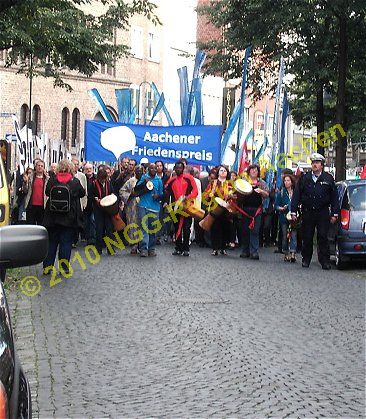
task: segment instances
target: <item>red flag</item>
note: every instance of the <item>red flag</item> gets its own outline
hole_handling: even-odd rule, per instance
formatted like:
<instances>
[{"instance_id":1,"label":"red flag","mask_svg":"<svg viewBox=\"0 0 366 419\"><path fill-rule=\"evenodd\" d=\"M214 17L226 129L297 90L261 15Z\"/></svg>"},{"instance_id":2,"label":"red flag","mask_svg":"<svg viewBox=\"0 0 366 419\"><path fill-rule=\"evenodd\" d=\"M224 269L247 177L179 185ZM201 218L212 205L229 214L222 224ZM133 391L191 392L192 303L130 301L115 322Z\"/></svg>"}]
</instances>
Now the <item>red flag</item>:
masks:
<instances>
[{"instance_id":1,"label":"red flag","mask_svg":"<svg viewBox=\"0 0 366 419\"><path fill-rule=\"evenodd\" d=\"M244 173L247 168L250 164L250 162L248 158L248 155L247 144L245 140L242 147L240 158L239 169L239 174Z\"/></svg>"},{"instance_id":2,"label":"red flag","mask_svg":"<svg viewBox=\"0 0 366 419\"><path fill-rule=\"evenodd\" d=\"M366 164L365 164L361 172L360 173L360 178L362 179L366 179Z\"/></svg>"}]
</instances>

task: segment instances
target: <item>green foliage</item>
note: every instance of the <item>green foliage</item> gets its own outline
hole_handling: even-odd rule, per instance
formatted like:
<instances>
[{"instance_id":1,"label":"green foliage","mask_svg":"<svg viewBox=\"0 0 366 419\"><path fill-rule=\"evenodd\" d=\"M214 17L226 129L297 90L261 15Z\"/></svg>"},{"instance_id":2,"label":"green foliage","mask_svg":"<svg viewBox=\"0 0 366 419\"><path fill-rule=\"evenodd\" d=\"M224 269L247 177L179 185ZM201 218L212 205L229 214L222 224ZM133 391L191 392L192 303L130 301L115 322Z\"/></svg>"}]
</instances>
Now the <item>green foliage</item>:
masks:
<instances>
[{"instance_id":1,"label":"green foliage","mask_svg":"<svg viewBox=\"0 0 366 419\"><path fill-rule=\"evenodd\" d=\"M54 77L55 85L62 86L68 86L63 82L62 77L66 68L77 71L87 76L91 76L98 68L100 64L113 64L115 60L124 55L128 54L128 47L124 45L114 45L112 41L116 29L127 29L130 17L135 14L142 14L156 23L160 23L154 12L156 6L147 0L134 0L130 2L119 0L6 0L0 3L0 49L9 49L7 66L18 65L21 71L28 75L48 75ZM91 9L92 5L102 6L103 13L99 15L92 15L86 11ZM33 60L30 66L30 57L37 57ZM47 73L43 70L47 67Z\"/></svg>"},{"instance_id":2,"label":"green foliage","mask_svg":"<svg viewBox=\"0 0 366 419\"><path fill-rule=\"evenodd\" d=\"M366 50L364 43L366 38L366 27L365 22L366 4L364 0L214 0L197 11L202 14L214 25L219 28L224 28L224 38L200 44L200 47L208 51L208 60L205 69L209 74L220 74L227 79L241 76L241 60L244 49L252 44L252 57L248 80L248 85L252 90L251 95L256 99L274 91L278 70L279 58L284 56L287 74L293 75L293 79L287 81L291 110L296 122L308 125L314 124L317 111L316 94L320 87L331 94L331 99L325 103L325 124L334 121L338 82L339 48L339 18L347 18L347 80L346 93L347 125L352 131L354 127L359 126L366 112L366 78L364 74ZM275 80L270 84L266 83L265 79Z\"/></svg>"}]
</instances>

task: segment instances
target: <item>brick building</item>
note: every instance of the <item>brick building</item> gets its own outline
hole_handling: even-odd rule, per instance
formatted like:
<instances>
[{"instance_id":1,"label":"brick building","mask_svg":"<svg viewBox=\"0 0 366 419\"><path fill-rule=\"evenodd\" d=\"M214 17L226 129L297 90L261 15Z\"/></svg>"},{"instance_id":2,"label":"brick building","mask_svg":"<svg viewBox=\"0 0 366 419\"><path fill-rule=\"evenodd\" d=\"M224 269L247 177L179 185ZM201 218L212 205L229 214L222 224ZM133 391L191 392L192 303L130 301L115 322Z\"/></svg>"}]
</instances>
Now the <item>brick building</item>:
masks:
<instances>
[{"instance_id":1,"label":"brick building","mask_svg":"<svg viewBox=\"0 0 366 419\"><path fill-rule=\"evenodd\" d=\"M83 142L84 128L84 121L88 119L100 118L96 105L87 93L90 88L97 88L113 117L117 120L118 116L115 89L130 87L134 88L133 101L137 106L138 90L141 86L141 98L149 94L149 85L143 81L154 81L158 88L162 89L162 79L163 57L161 46L164 34L162 25L156 26L141 16L134 16L130 22L130 31L116 31L114 42L129 45L133 56L124 58L117 61L114 66L101 66L98 72L89 78L75 72L68 72L63 79L72 86L73 91L69 92L61 88L53 88L53 79L40 76L32 78L32 92L31 99L33 132L39 134L45 131L50 139L62 139L68 149L74 152L79 142ZM0 114L13 113L17 115L21 125L24 126L28 118L30 99L30 80L21 74L17 74L17 68L5 68L6 51L0 51ZM1 117L0 122L0 139L6 135L14 133L12 118ZM142 107L146 105L147 100L141 99L139 121L143 114ZM161 12L159 7L157 14Z\"/></svg>"}]
</instances>

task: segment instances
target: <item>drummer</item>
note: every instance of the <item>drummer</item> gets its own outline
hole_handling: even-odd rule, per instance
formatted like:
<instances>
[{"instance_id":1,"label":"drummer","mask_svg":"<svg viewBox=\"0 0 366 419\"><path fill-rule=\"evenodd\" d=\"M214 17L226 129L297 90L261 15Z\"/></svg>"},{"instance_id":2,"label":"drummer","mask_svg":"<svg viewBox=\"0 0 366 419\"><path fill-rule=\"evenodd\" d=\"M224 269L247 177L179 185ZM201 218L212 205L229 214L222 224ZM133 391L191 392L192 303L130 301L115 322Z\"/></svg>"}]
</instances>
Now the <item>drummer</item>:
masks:
<instances>
[{"instance_id":1,"label":"drummer","mask_svg":"<svg viewBox=\"0 0 366 419\"><path fill-rule=\"evenodd\" d=\"M159 220L160 203L163 197L163 185L161 179L156 173L156 165L152 162L148 167L148 172L142 176L140 180L137 182L136 186L149 182L153 183L153 189L148 191L140 196L138 204L138 212L139 220L143 237L139 245L140 247L140 256L145 257L149 256L152 257L156 256L155 246L156 242L156 232L161 228L161 224Z\"/></svg>"},{"instance_id":2,"label":"drummer","mask_svg":"<svg viewBox=\"0 0 366 419\"><path fill-rule=\"evenodd\" d=\"M223 255L227 255L226 249L226 245L230 242L232 229L232 220L228 211L224 211L220 215L216 216L210 231L211 233L212 255L216 256L220 253ZM227 167L223 165L219 165L217 172L217 176L212 183L209 184L204 192L207 202L211 202L215 197L219 197L227 201L231 193L232 189L230 182L228 182L229 176L229 172Z\"/></svg>"},{"instance_id":3,"label":"drummer","mask_svg":"<svg viewBox=\"0 0 366 419\"><path fill-rule=\"evenodd\" d=\"M189 199L196 198L198 194L198 191L196 183L192 175L184 172L185 164L181 161L177 161L174 167L174 169L176 176L170 178L165 185L165 204L169 203L170 197L173 203L186 198ZM175 234L175 249L172 255L178 255L189 256L189 247L190 229L192 222L192 218L180 215L179 218L173 218Z\"/></svg>"},{"instance_id":4,"label":"drummer","mask_svg":"<svg viewBox=\"0 0 366 419\"><path fill-rule=\"evenodd\" d=\"M260 167L256 164L252 164L247 169L248 180L252 187L252 192L244 196L239 194L238 195L238 204L241 209L242 219L242 251L240 255L241 258L250 258L254 260L259 260L259 256L258 252L259 246L259 233L261 221L261 215L263 208L263 200L269 196L268 188L265 182L260 179Z\"/></svg>"},{"instance_id":5,"label":"drummer","mask_svg":"<svg viewBox=\"0 0 366 419\"><path fill-rule=\"evenodd\" d=\"M93 208L95 220L96 230L96 248L99 254L102 254L102 250L105 245L103 238L106 236L111 236L113 232L113 226L111 218L109 214L104 211L100 205L101 199L111 194L111 185L108 179L108 172L103 166L98 169L97 176L96 180L90 189L90 195L93 200Z\"/></svg>"}]
</instances>

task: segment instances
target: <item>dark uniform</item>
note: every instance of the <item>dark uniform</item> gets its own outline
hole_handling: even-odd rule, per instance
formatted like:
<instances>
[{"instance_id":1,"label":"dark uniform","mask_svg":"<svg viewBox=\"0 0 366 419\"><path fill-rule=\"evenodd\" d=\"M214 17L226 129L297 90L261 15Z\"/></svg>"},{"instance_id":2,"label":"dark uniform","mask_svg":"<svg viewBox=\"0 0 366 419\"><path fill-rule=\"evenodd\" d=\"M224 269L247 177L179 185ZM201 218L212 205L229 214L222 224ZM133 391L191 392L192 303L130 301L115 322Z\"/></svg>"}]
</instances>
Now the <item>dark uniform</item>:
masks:
<instances>
[{"instance_id":1,"label":"dark uniform","mask_svg":"<svg viewBox=\"0 0 366 419\"><path fill-rule=\"evenodd\" d=\"M291 213L296 213L301 204L302 222L302 233L303 239L302 256L304 264L310 264L313 252L313 238L316 226L317 230L318 252L318 260L322 266L329 264L330 260L330 254L328 238L328 233L330 225L330 216L338 216L340 212L337 189L333 177L329 173L322 171L314 183L313 176L313 172L311 171L301 177L296 186L291 202Z\"/></svg>"}]
</instances>

